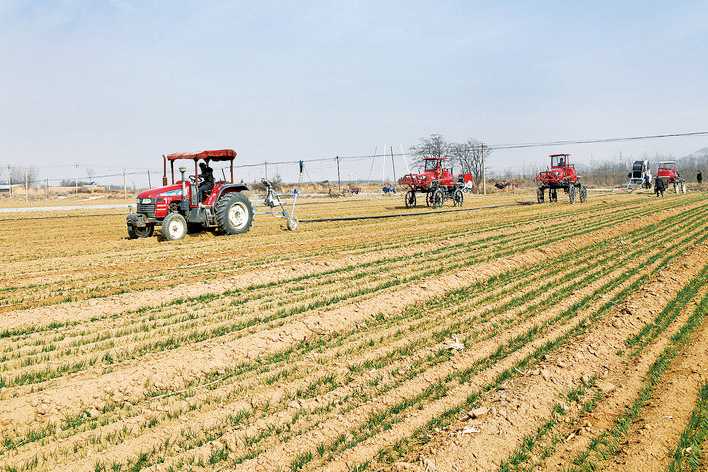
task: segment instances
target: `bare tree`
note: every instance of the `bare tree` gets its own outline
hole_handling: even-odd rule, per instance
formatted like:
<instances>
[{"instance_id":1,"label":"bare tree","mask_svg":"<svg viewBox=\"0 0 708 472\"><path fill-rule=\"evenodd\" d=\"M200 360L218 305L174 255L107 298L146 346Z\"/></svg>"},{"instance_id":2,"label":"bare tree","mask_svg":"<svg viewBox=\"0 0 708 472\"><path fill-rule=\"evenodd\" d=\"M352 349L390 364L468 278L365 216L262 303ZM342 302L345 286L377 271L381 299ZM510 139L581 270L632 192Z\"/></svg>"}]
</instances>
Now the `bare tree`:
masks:
<instances>
[{"instance_id":1,"label":"bare tree","mask_svg":"<svg viewBox=\"0 0 708 472\"><path fill-rule=\"evenodd\" d=\"M449 145L449 153L453 160L453 164L460 167L464 173L468 172L472 174L475 188L477 188L483 177L483 166L490 153L489 147L483 145L480 141L470 138L464 143L454 143Z\"/></svg>"},{"instance_id":2,"label":"bare tree","mask_svg":"<svg viewBox=\"0 0 708 472\"><path fill-rule=\"evenodd\" d=\"M30 187L34 186L38 183L39 173L37 168L29 166L25 167L21 166L10 166L8 170L9 170L9 177L13 184L14 185L22 184L23 186L25 183L25 179L27 179Z\"/></svg>"},{"instance_id":3,"label":"bare tree","mask_svg":"<svg viewBox=\"0 0 708 472\"><path fill-rule=\"evenodd\" d=\"M425 157L446 157L449 153L450 149L450 145L441 134L432 134L427 138L421 138L418 145L411 147L410 152L413 158L413 162L411 164L415 166L420 166Z\"/></svg>"}]
</instances>

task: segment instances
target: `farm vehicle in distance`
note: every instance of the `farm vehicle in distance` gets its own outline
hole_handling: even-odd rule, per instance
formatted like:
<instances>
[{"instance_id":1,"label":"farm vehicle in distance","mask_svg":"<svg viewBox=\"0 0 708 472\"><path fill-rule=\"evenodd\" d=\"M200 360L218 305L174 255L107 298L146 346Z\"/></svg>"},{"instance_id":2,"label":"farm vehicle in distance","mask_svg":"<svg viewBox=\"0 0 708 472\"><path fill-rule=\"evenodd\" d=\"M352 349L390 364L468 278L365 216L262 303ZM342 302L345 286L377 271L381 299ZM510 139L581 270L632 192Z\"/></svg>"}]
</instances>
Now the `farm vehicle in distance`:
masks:
<instances>
[{"instance_id":1,"label":"farm vehicle in distance","mask_svg":"<svg viewBox=\"0 0 708 472\"><path fill-rule=\"evenodd\" d=\"M626 186L629 191L633 190L638 187L646 189L650 189L652 184L651 170L649 168L649 162L646 160L638 160L633 162L632 169L628 174L628 180Z\"/></svg>"},{"instance_id":2,"label":"farm vehicle in distance","mask_svg":"<svg viewBox=\"0 0 708 472\"><path fill-rule=\"evenodd\" d=\"M539 204L545 202L545 191L548 190L548 198L549 202L557 202L558 195L557 194L558 190L562 190L567 193L571 204L575 202L577 197L583 204L587 199L587 187L581 183L577 175L574 165L570 164L570 154L550 154L550 166L549 170L540 172L536 177L537 186L537 199Z\"/></svg>"},{"instance_id":3,"label":"farm vehicle in distance","mask_svg":"<svg viewBox=\"0 0 708 472\"><path fill-rule=\"evenodd\" d=\"M225 234L237 234L247 232L253 223L254 212L251 202L244 193L248 188L244 183L234 183L233 162L237 153L229 148L222 150L210 150L197 153L177 153L163 156L163 172L162 187L146 190L137 196L136 212L128 215L126 220L128 234L131 239L151 237L156 227L160 227L160 234L164 240L180 240L190 231L196 229L213 229ZM198 163L201 159L205 163L224 161L230 163L230 182L223 174L223 180L213 182L210 189L206 185L200 192L200 183L204 180L204 176L200 175ZM194 174L186 178L186 167L180 167L181 179L175 182L174 163L179 160L190 160L194 162ZM171 172L171 184L167 183L167 165L169 161Z\"/></svg>"},{"instance_id":4,"label":"farm vehicle in distance","mask_svg":"<svg viewBox=\"0 0 708 472\"><path fill-rule=\"evenodd\" d=\"M663 184L663 188L666 189L670 185L672 185L675 193L685 193L687 192L685 180L679 174L677 163L676 161L660 161L658 164L655 180L661 180Z\"/></svg>"},{"instance_id":5,"label":"farm vehicle in distance","mask_svg":"<svg viewBox=\"0 0 708 472\"><path fill-rule=\"evenodd\" d=\"M433 208L441 208L447 199L451 199L454 206L462 206L464 199L463 189L466 183L472 181L472 175L468 173L455 177L451 168L443 167L448 158L442 157L427 157L423 159L424 164L423 171L419 173L410 173L402 177L398 184L409 188L404 197L405 208L411 208L417 205L416 193L425 194L426 205Z\"/></svg>"}]
</instances>

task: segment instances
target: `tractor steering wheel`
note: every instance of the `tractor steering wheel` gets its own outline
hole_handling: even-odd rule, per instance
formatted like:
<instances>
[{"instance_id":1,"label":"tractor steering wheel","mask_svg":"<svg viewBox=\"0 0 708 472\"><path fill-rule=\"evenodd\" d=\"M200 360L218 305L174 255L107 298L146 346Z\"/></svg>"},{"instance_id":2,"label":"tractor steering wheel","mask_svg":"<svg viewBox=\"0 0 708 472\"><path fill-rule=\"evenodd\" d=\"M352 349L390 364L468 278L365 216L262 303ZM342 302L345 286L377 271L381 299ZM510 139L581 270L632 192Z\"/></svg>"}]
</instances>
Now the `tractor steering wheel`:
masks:
<instances>
[{"instance_id":1,"label":"tractor steering wheel","mask_svg":"<svg viewBox=\"0 0 708 472\"><path fill-rule=\"evenodd\" d=\"M190 175L189 178L192 183L197 184L199 183L199 181L203 180L203 176L199 175L200 176Z\"/></svg>"}]
</instances>

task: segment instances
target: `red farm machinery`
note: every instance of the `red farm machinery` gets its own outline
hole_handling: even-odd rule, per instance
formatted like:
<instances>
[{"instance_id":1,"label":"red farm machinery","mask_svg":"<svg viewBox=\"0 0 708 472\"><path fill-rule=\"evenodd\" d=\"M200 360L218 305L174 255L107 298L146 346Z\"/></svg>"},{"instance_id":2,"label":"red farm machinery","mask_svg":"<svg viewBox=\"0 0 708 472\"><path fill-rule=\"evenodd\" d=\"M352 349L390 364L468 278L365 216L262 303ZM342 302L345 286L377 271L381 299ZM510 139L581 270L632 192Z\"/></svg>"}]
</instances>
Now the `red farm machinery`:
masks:
<instances>
[{"instance_id":1,"label":"red farm machinery","mask_svg":"<svg viewBox=\"0 0 708 472\"><path fill-rule=\"evenodd\" d=\"M196 153L176 153L163 156L163 170L162 187L146 190L137 196L136 212L128 215L126 220L128 235L131 239L151 237L158 226L163 240L178 240L184 238L187 233L202 230L213 230L222 234L233 235L247 232L251 227L255 213L252 203L244 192L249 190L245 183L234 183L234 160L237 153L229 148L220 150L209 150ZM264 182L267 192L264 203L271 208L278 206L282 209L282 216L288 219L288 229L295 229L298 220L288 214L269 182ZM195 174L186 176L187 168L183 166L179 167L180 179L175 181L175 162L183 160L193 161ZM215 178L209 164L213 162L227 162L229 175L227 180L225 169L221 169L221 179ZM168 162L170 173L170 181L168 185Z\"/></svg>"},{"instance_id":2,"label":"red farm machinery","mask_svg":"<svg viewBox=\"0 0 708 472\"><path fill-rule=\"evenodd\" d=\"M539 204L545 202L545 191L548 190L548 201L553 202L557 202L557 192L561 189L568 194L569 200L571 204L575 202L577 197L583 204L587 199L587 188L580 181L575 169L574 165L570 163L570 154L550 154L550 169L540 172L536 177L537 187L537 199Z\"/></svg>"},{"instance_id":3,"label":"red farm machinery","mask_svg":"<svg viewBox=\"0 0 708 472\"><path fill-rule=\"evenodd\" d=\"M468 173L455 177L452 169L445 166L448 159L444 157L424 157L423 162L423 171L419 173L410 173L404 176L399 180L399 184L409 188L404 197L404 203L407 208L415 207L417 203L416 193L425 194L426 205L433 208L441 208L447 199L451 199L454 206L462 206L464 199L463 190L466 184L472 182L472 175Z\"/></svg>"},{"instance_id":4,"label":"red farm machinery","mask_svg":"<svg viewBox=\"0 0 708 472\"><path fill-rule=\"evenodd\" d=\"M655 180L661 180L665 189L670 185L672 185L675 193L685 193L687 192L685 180L680 175L678 169L677 161L660 161L658 164Z\"/></svg>"}]
</instances>

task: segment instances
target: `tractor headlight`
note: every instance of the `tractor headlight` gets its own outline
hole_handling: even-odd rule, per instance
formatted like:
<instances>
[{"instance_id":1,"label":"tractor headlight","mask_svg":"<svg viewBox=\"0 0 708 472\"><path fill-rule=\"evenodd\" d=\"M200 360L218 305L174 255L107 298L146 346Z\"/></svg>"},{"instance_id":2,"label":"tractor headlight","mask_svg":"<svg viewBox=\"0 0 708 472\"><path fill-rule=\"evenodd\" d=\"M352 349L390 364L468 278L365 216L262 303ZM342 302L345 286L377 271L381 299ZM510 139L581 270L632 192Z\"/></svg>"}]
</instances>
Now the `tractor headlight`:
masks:
<instances>
[{"instance_id":1,"label":"tractor headlight","mask_svg":"<svg viewBox=\"0 0 708 472\"><path fill-rule=\"evenodd\" d=\"M152 203L152 199L149 198L145 198L141 200L141 203L144 204L150 204Z\"/></svg>"}]
</instances>

